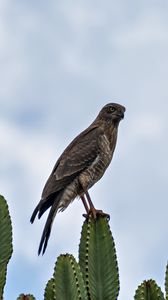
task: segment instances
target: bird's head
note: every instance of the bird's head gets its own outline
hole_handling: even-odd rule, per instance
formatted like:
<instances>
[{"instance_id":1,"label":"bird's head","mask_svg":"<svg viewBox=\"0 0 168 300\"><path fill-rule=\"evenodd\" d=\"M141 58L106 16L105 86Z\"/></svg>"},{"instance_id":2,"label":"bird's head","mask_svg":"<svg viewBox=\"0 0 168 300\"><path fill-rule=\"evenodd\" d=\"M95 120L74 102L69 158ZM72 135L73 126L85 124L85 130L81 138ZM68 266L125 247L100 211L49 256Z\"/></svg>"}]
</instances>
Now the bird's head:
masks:
<instances>
[{"instance_id":1,"label":"bird's head","mask_svg":"<svg viewBox=\"0 0 168 300\"><path fill-rule=\"evenodd\" d=\"M107 121L109 123L119 123L122 118L123 120L125 111L126 110L125 107L119 104L115 103L110 103L106 105L105 105L101 110L98 116L99 121L100 120Z\"/></svg>"}]
</instances>

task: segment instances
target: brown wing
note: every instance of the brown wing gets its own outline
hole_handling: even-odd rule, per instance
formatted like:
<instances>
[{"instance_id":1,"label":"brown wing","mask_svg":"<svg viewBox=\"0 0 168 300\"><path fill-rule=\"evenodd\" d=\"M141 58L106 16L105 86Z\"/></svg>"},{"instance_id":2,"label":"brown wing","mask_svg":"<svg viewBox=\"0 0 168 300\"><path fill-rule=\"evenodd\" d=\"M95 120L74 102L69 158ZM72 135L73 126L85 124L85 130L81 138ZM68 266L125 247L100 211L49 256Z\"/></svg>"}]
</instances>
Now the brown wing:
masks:
<instances>
[{"instance_id":1,"label":"brown wing","mask_svg":"<svg viewBox=\"0 0 168 300\"><path fill-rule=\"evenodd\" d=\"M42 199L47 198L51 194L56 192L62 189L74 179L78 174L92 163L95 159L99 152L99 139L102 134L102 130L95 126L96 127L91 127L87 129L77 136L69 145L62 154L58 160L45 186L42 195Z\"/></svg>"}]
</instances>

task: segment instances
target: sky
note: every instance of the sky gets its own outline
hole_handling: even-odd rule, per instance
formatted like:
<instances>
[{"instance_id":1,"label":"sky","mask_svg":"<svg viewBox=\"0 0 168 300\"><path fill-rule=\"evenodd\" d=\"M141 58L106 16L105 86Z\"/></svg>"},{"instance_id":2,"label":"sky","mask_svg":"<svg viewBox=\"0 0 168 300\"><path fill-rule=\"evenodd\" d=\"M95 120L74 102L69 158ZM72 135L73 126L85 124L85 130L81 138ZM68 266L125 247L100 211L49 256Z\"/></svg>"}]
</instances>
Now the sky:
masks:
<instances>
[{"instance_id":1,"label":"sky","mask_svg":"<svg viewBox=\"0 0 168 300\"><path fill-rule=\"evenodd\" d=\"M116 246L120 277L120 289L119 300L132 299L136 288L143 280L153 278L164 290L164 276L168 255L168 203L167 199L168 191L167 179L168 175L167 161L168 145L167 133L168 129L168 20L167 16L168 4L166 0L154 1L134 0L84 1L36 1L0 0L0 144L0 192L7 200L12 218L14 251L8 267L7 282L5 288L5 300L16 299L20 293L31 293L39 300L43 299L45 285L52 275L57 256L62 253L71 253L77 258L84 209L80 200L75 200L66 211L57 215L45 255L38 257L37 251L46 216L32 225L29 221L33 210L40 199L43 187L58 157L70 141L90 124L104 105L110 102L118 102L126 107L125 119L120 123L117 146L112 163L101 180L91 189L90 193L95 206L111 215L110 224Z\"/></svg>"}]
</instances>

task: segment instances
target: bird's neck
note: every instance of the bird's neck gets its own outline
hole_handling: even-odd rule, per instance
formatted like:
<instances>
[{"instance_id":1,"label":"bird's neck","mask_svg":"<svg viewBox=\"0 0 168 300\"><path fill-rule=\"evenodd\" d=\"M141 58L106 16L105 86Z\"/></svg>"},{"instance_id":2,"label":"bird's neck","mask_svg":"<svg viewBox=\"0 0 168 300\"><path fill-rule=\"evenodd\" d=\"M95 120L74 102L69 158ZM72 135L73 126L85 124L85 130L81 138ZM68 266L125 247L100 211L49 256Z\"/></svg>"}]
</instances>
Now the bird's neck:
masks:
<instances>
[{"instance_id":1,"label":"bird's neck","mask_svg":"<svg viewBox=\"0 0 168 300\"><path fill-rule=\"evenodd\" d=\"M117 139L118 128L118 124L114 123L116 124L112 123L108 124L106 123L104 130L106 136L110 144L110 149L111 147L112 153L114 151Z\"/></svg>"}]
</instances>

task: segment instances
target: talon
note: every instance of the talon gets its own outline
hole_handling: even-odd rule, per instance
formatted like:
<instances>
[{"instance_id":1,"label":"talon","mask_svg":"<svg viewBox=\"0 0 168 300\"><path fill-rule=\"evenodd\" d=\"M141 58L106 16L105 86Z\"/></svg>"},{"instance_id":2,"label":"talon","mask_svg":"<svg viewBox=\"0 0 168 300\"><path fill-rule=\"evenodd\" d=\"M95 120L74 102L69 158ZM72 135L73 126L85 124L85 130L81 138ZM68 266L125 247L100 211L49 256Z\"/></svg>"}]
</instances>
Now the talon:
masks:
<instances>
[{"instance_id":1,"label":"talon","mask_svg":"<svg viewBox=\"0 0 168 300\"><path fill-rule=\"evenodd\" d=\"M101 210L96 210L96 216L99 217L99 216L106 217L109 221L110 219L110 215L106 213L105 213Z\"/></svg>"},{"instance_id":2,"label":"talon","mask_svg":"<svg viewBox=\"0 0 168 300\"><path fill-rule=\"evenodd\" d=\"M87 219L91 216L95 219L96 219L100 216L105 217L109 220L110 220L110 215L106 213L105 214L102 210L98 210L94 208L91 208L87 214L83 214L83 216Z\"/></svg>"},{"instance_id":3,"label":"talon","mask_svg":"<svg viewBox=\"0 0 168 300\"><path fill-rule=\"evenodd\" d=\"M88 214L83 214L82 216L87 219L88 219L90 215Z\"/></svg>"}]
</instances>

